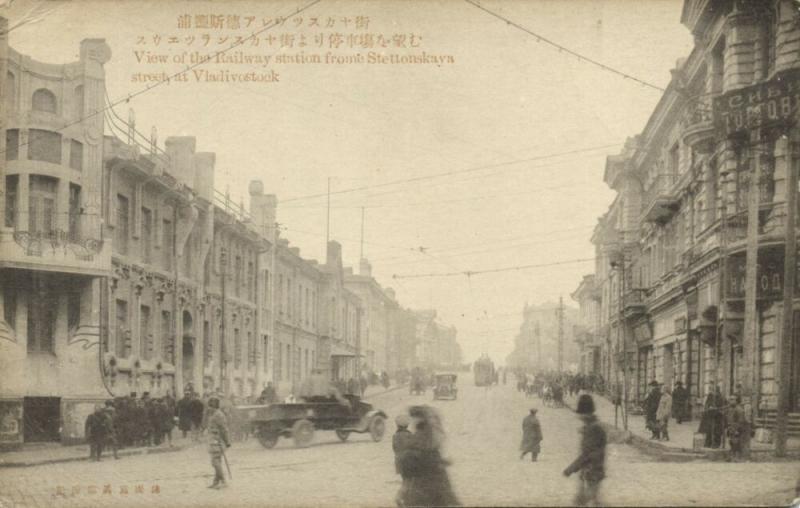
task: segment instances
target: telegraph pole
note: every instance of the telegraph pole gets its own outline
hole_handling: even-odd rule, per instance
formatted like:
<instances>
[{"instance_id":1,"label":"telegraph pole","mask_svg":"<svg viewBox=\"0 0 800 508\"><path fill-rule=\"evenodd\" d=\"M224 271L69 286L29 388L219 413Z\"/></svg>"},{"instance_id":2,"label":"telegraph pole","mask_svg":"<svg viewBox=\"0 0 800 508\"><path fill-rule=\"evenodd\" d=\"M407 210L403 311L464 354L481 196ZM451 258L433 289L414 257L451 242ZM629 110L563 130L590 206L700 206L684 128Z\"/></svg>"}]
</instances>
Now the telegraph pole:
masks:
<instances>
[{"instance_id":1,"label":"telegraph pole","mask_svg":"<svg viewBox=\"0 0 800 508\"><path fill-rule=\"evenodd\" d=\"M785 153L786 167L786 231L784 267L782 331L779 337L778 362L778 394L775 435L775 455L781 457L786 456L787 436L787 415L789 403L789 396L792 391L790 375L792 358L793 322L793 301L796 279L796 214L797 172L795 166L795 153L796 141L793 134L791 138L782 140L786 145Z\"/></svg>"}]
</instances>

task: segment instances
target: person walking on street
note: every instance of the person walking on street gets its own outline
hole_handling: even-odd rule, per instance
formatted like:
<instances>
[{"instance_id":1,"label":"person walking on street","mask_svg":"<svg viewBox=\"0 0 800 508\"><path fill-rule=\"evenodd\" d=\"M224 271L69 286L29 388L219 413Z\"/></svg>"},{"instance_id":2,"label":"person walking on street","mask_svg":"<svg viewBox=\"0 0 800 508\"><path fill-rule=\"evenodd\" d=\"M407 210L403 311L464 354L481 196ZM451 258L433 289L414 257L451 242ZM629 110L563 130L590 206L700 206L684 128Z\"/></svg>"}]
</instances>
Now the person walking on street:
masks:
<instances>
[{"instance_id":1,"label":"person walking on street","mask_svg":"<svg viewBox=\"0 0 800 508\"><path fill-rule=\"evenodd\" d=\"M531 408L529 414L523 419L522 426L523 433L522 442L520 446L521 453L520 460L524 459L526 453L531 453L532 458L532 462L536 462L540 451L540 444L543 439L540 422L536 416L537 408Z\"/></svg>"},{"instance_id":2,"label":"person walking on street","mask_svg":"<svg viewBox=\"0 0 800 508\"><path fill-rule=\"evenodd\" d=\"M457 506L461 505L452 488L446 468L450 463L442 457L442 449L445 436L438 413L432 408L428 406L414 406L409 409L409 413L415 424L415 431L404 454L401 459L401 473L406 479L406 487L402 496L402 506Z\"/></svg>"},{"instance_id":3,"label":"person walking on street","mask_svg":"<svg viewBox=\"0 0 800 508\"><path fill-rule=\"evenodd\" d=\"M575 472L580 472L580 482L578 491L573 503L578 506L587 506L591 504L599 504L598 494L601 481L605 478L605 450L607 442L606 434L594 413L596 408L590 394L581 394L578 400L576 412L583 421L580 456L564 470L563 474L568 477Z\"/></svg>"},{"instance_id":4,"label":"person walking on street","mask_svg":"<svg viewBox=\"0 0 800 508\"><path fill-rule=\"evenodd\" d=\"M119 427L118 415L111 400L105 401L104 415L106 419L106 426L107 436L104 446L109 446L112 450L114 459L119 459L118 452L119 445L118 443L117 430Z\"/></svg>"},{"instance_id":5,"label":"person walking on street","mask_svg":"<svg viewBox=\"0 0 800 508\"><path fill-rule=\"evenodd\" d=\"M660 439L660 428L657 416L661 395L658 382L654 380L650 383L651 389L644 401L644 406L646 421L646 426L651 432L651 439Z\"/></svg>"},{"instance_id":6,"label":"person walking on street","mask_svg":"<svg viewBox=\"0 0 800 508\"><path fill-rule=\"evenodd\" d=\"M673 415L677 423L680 424L684 421L689 419L688 408L689 396L689 392L683 385L681 381L678 380L672 394L673 402Z\"/></svg>"},{"instance_id":7,"label":"person walking on street","mask_svg":"<svg viewBox=\"0 0 800 508\"><path fill-rule=\"evenodd\" d=\"M209 434L208 449L215 475L212 483L208 488L219 489L226 488L227 484L225 478L222 463L225 450L231 446L229 436L226 416L219 407L220 405L219 399L213 397L208 400L208 406L212 412L208 421L208 430Z\"/></svg>"},{"instance_id":8,"label":"person walking on street","mask_svg":"<svg viewBox=\"0 0 800 508\"><path fill-rule=\"evenodd\" d=\"M100 404L96 404L93 413L87 417L85 425L85 434L90 446L90 460L100 461L104 444L107 440L108 432L107 416L104 412L103 408Z\"/></svg>"},{"instance_id":9,"label":"person walking on street","mask_svg":"<svg viewBox=\"0 0 800 508\"><path fill-rule=\"evenodd\" d=\"M199 398L196 393L192 393L192 398L189 404L189 411L191 423L191 430L192 440L195 442L199 442L203 427L205 408L203 403ZM217 399L217 403L219 404L219 399Z\"/></svg>"},{"instance_id":10,"label":"person walking on street","mask_svg":"<svg viewBox=\"0 0 800 508\"><path fill-rule=\"evenodd\" d=\"M709 389L704 405L704 411L700 422L699 433L705 434L705 442L704 444L706 448L719 448L722 443L722 433L723 419L722 410L725 403L717 386L715 391L713 387Z\"/></svg>"},{"instance_id":11,"label":"person walking on street","mask_svg":"<svg viewBox=\"0 0 800 508\"><path fill-rule=\"evenodd\" d=\"M656 415L657 425L659 426L660 438L666 441L670 441L668 429L669 420L671 416L673 403L671 391L665 384L663 387L663 392L659 400L659 404Z\"/></svg>"},{"instance_id":12,"label":"person walking on street","mask_svg":"<svg viewBox=\"0 0 800 508\"><path fill-rule=\"evenodd\" d=\"M190 408L192 400L190 392L184 392L184 397L178 401L176 411L178 419L178 426L182 433L182 437L185 439L187 437L187 433L191 430L192 423L191 410Z\"/></svg>"},{"instance_id":13,"label":"person walking on street","mask_svg":"<svg viewBox=\"0 0 800 508\"><path fill-rule=\"evenodd\" d=\"M411 422L408 416L401 414L396 417L395 421L397 426L397 430L393 436L392 445L394 454L395 472L401 475L402 482L400 490L396 497L396 502L399 507L404 507L403 502L405 491L407 487L406 482L407 479L402 470L402 461L405 452L408 448L410 443L413 438L413 434L407 429Z\"/></svg>"}]
</instances>

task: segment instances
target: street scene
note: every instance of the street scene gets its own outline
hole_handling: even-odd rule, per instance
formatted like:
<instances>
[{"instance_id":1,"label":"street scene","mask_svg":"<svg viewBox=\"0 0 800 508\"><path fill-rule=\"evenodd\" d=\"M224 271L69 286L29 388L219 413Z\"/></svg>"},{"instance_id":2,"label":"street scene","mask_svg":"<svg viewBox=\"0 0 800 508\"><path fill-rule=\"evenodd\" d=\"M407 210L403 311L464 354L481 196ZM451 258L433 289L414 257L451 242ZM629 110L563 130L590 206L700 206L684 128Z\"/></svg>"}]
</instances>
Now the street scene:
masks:
<instances>
[{"instance_id":1,"label":"street scene","mask_svg":"<svg viewBox=\"0 0 800 508\"><path fill-rule=\"evenodd\" d=\"M0 506L800 506L800 283L797 241L800 182L800 3L796 0L445 0L207 0L0 0L0 414Z\"/></svg>"}]
</instances>

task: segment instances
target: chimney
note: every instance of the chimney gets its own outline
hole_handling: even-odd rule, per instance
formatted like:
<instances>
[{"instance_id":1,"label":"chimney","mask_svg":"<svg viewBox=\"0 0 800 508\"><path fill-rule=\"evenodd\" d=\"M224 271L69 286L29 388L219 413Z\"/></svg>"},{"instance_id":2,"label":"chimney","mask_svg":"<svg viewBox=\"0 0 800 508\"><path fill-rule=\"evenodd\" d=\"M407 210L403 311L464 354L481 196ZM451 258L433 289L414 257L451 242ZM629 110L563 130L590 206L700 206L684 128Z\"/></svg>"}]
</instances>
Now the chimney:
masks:
<instances>
[{"instance_id":1,"label":"chimney","mask_svg":"<svg viewBox=\"0 0 800 508\"><path fill-rule=\"evenodd\" d=\"M215 162L215 153L210 152L195 153L194 160L194 164L195 168L193 189L198 196L209 202L213 202L213 193Z\"/></svg>"},{"instance_id":2,"label":"chimney","mask_svg":"<svg viewBox=\"0 0 800 508\"><path fill-rule=\"evenodd\" d=\"M196 143L195 137L189 136L171 136L166 139L165 144L166 151L170 158L171 166L171 173L179 182L191 187L194 182L194 158Z\"/></svg>"},{"instance_id":3,"label":"chimney","mask_svg":"<svg viewBox=\"0 0 800 508\"><path fill-rule=\"evenodd\" d=\"M249 185L250 203L250 212L261 235L271 241L275 232L277 207L277 197L273 194L264 194L264 189L263 182L259 180L252 180Z\"/></svg>"},{"instance_id":4,"label":"chimney","mask_svg":"<svg viewBox=\"0 0 800 508\"><path fill-rule=\"evenodd\" d=\"M327 243L326 264L330 266L341 265L341 245L337 242L332 240Z\"/></svg>"},{"instance_id":5,"label":"chimney","mask_svg":"<svg viewBox=\"0 0 800 508\"><path fill-rule=\"evenodd\" d=\"M363 258L360 261L359 271L359 275L367 277L371 277L371 265L367 259Z\"/></svg>"}]
</instances>

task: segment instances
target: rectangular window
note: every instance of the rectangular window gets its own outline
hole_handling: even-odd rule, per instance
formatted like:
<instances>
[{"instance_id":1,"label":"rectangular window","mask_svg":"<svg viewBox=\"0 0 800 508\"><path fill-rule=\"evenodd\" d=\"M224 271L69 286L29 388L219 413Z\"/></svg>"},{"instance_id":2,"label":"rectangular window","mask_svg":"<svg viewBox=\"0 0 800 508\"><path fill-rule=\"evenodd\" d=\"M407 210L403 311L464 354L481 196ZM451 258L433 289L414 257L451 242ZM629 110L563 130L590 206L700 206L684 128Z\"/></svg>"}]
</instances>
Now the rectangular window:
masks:
<instances>
[{"instance_id":1,"label":"rectangular window","mask_svg":"<svg viewBox=\"0 0 800 508\"><path fill-rule=\"evenodd\" d=\"M29 231L40 234L43 236L50 237L54 235L57 223L56 216L56 201L58 180L54 178L38 175L31 175L30 180L29 203Z\"/></svg>"},{"instance_id":2,"label":"rectangular window","mask_svg":"<svg viewBox=\"0 0 800 508\"><path fill-rule=\"evenodd\" d=\"M17 299L18 289L12 281L6 281L2 290L3 292L3 304L4 320L9 327L14 328L16 327L16 319Z\"/></svg>"},{"instance_id":3,"label":"rectangular window","mask_svg":"<svg viewBox=\"0 0 800 508\"><path fill-rule=\"evenodd\" d=\"M172 262L174 255L174 241L173 243L174 233L172 223L170 220L164 219L162 227L163 241L162 240L163 262L164 269L168 270L172 270Z\"/></svg>"},{"instance_id":4,"label":"rectangular window","mask_svg":"<svg viewBox=\"0 0 800 508\"><path fill-rule=\"evenodd\" d=\"M292 361L291 346L287 344L286 346L286 350L285 359L287 364L286 371L287 377L286 379L288 380L292 378Z\"/></svg>"},{"instance_id":5,"label":"rectangular window","mask_svg":"<svg viewBox=\"0 0 800 508\"><path fill-rule=\"evenodd\" d=\"M6 177L6 187L5 210L5 227L15 227L17 216L17 199L18 193L19 175L10 175Z\"/></svg>"},{"instance_id":6,"label":"rectangular window","mask_svg":"<svg viewBox=\"0 0 800 508\"><path fill-rule=\"evenodd\" d=\"M81 171L83 167L83 144L75 140L71 140L70 147L70 167L76 170Z\"/></svg>"},{"instance_id":7,"label":"rectangular window","mask_svg":"<svg viewBox=\"0 0 800 508\"><path fill-rule=\"evenodd\" d=\"M61 134L54 132L36 129L30 129L28 140L28 159L47 162L55 164L61 164L62 153L62 138Z\"/></svg>"},{"instance_id":8,"label":"rectangular window","mask_svg":"<svg viewBox=\"0 0 800 508\"><path fill-rule=\"evenodd\" d=\"M19 129L7 129L6 132L6 155L5 153L6 160L18 160L19 142Z\"/></svg>"},{"instance_id":9,"label":"rectangular window","mask_svg":"<svg viewBox=\"0 0 800 508\"><path fill-rule=\"evenodd\" d=\"M150 307L145 305L141 305L140 310L140 356L145 360L152 358L154 341L151 325L151 314Z\"/></svg>"},{"instance_id":10,"label":"rectangular window","mask_svg":"<svg viewBox=\"0 0 800 508\"><path fill-rule=\"evenodd\" d=\"M270 361L269 352L269 339L268 335L262 335L263 354L262 352L263 360L263 367L266 372L269 368L269 359Z\"/></svg>"},{"instance_id":11,"label":"rectangular window","mask_svg":"<svg viewBox=\"0 0 800 508\"><path fill-rule=\"evenodd\" d=\"M43 280L36 280L32 291L29 297L27 330L28 334L27 341L27 352L54 352L54 335L58 304L58 294L54 287L47 285Z\"/></svg>"},{"instance_id":12,"label":"rectangular window","mask_svg":"<svg viewBox=\"0 0 800 508\"><path fill-rule=\"evenodd\" d=\"M204 356L204 365L208 365L212 359L213 353L213 338L210 334L210 324L208 320L204 321L203 329L204 349L203 348Z\"/></svg>"},{"instance_id":13,"label":"rectangular window","mask_svg":"<svg viewBox=\"0 0 800 508\"><path fill-rule=\"evenodd\" d=\"M279 303L279 314L282 316L284 313L284 305L283 292L284 290L283 285L284 283L282 274L279 274L279 281L278 285L276 298Z\"/></svg>"},{"instance_id":14,"label":"rectangular window","mask_svg":"<svg viewBox=\"0 0 800 508\"><path fill-rule=\"evenodd\" d=\"M241 256L235 256L234 268L235 272L235 293L236 297L241 297L242 275L242 260Z\"/></svg>"},{"instance_id":15,"label":"rectangular window","mask_svg":"<svg viewBox=\"0 0 800 508\"><path fill-rule=\"evenodd\" d=\"M252 332L248 331L247 334L248 363L248 367L255 370L256 364L256 354L257 352L256 343L253 339Z\"/></svg>"},{"instance_id":16,"label":"rectangular window","mask_svg":"<svg viewBox=\"0 0 800 508\"><path fill-rule=\"evenodd\" d=\"M141 228L142 256L144 263L150 263L152 256L152 211L146 207L142 207L141 212Z\"/></svg>"},{"instance_id":17,"label":"rectangular window","mask_svg":"<svg viewBox=\"0 0 800 508\"><path fill-rule=\"evenodd\" d=\"M184 247L183 252L182 258L184 262L182 268L183 274L188 277L191 275L192 267L192 257L193 235L189 234Z\"/></svg>"},{"instance_id":18,"label":"rectangular window","mask_svg":"<svg viewBox=\"0 0 800 508\"><path fill-rule=\"evenodd\" d=\"M170 311L162 311L161 316L161 335L162 355L165 360L170 363L174 363L174 338L172 332L172 319Z\"/></svg>"},{"instance_id":19,"label":"rectangular window","mask_svg":"<svg viewBox=\"0 0 800 508\"><path fill-rule=\"evenodd\" d=\"M282 344L278 343L276 346L277 355L276 357L277 379L281 380L284 379L283 359L283 355Z\"/></svg>"},{"instance_id":20,"label":"rectangular window","mask_svg":"<svg viewBox=\"0 0 800 508\"><path fill-rule=\"evenodd\" d=\"M67 305L68 327L68 331L71 333L78 329L80 325L81 313L81 295L80 291L71 291L67 293Z\"/></svg>"},{"instance_id":21,"label":"rectangular window","mask_svg":"<svg viewBox=\"0 0 800 508\"><path fill-rule=\"evenodd\" d=\"M242 353L242 348L240 332L238 328L234 328L234 368L238 369L241 367Z\"/></svg>"},{"instance_id":22,"label":"rectangular window","mask_svg":"<svg viewBox=\"0 0 800 508\"><path fill-rule=\"evenodd\" d=\"M69 191L69 209L68 213L69 225L69 240L73 243L80 243L80 228L81 206L81 187L75 184L70 184Z\"/></svg>"},{"instance_id":23,"label":"rectangular window","mask_svg":"<svg viewBox=\"0 0 800 508\"><path fill-rule=\"evenodd\" d=\"M126 301L117 299L116 302L116 352L118 357L123 358L130 356L131 350L131 333L128 326L128 305Z\"/></svg>"},{"instance_id":24,"label":"rectangular window","mask_svg":"<svg viewBox=\"0 0 800 508\"><path fill-rule=\"evenodd\" d=\"M117 194L116 219L116 233L115 237L116 251L124 255L128 254L129 230L129 201L127 197L121 194Z\"/></svg>"}]
</instances>

